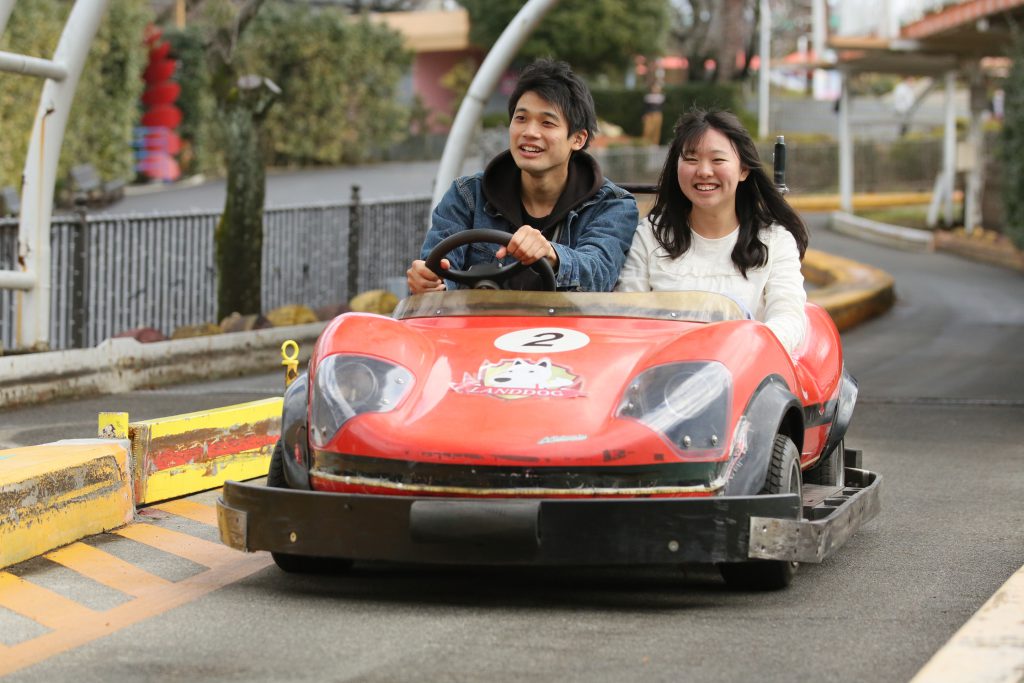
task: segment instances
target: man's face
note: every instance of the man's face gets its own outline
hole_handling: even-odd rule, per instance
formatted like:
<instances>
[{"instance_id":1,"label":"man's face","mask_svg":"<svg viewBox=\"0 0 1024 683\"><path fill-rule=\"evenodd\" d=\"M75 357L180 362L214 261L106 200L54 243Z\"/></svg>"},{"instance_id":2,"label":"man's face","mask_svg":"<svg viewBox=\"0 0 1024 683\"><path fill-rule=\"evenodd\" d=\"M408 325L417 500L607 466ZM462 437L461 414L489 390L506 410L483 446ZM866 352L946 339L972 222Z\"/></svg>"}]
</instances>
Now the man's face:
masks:
<instances>
[{"instance_id":1,"label":"man's face","mask_svg":"<svg viewBox=\"0 0 1024 683\"><path fill-rule=\"evenodd\" d=\"M570 133L567 120L559 107L545 100L532 91L527 91L520 98L516 105L509 128L509 146L516 164L524 172L536 176L542 176L550 172L567 169L571 153L582 148L587 140L587 130Z\"/></svg>"}]
</instances>

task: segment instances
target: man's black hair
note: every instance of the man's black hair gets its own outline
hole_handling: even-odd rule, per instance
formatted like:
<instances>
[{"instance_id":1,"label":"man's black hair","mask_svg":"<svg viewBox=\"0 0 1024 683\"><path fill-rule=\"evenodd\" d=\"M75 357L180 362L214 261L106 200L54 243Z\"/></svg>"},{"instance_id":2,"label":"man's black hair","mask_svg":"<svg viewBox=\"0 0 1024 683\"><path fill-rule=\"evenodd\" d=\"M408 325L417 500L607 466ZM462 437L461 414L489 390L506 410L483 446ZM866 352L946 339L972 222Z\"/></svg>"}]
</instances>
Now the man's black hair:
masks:
<instances>
[{"instance_id":1,"label":"man's black hair","mask_svg":"<svg viewBox=\"0 0 1024 683\"><path fill-rule=\"evenodd\" d=\"M533 92L546 101L558 107L568 124L569 136L581 130L586 130L588 134L587 139L582 149L586 149L595 136L597 126L594 101L588 88L579 77L574 74L567 62L540 59L525 68L521 73L517 84L508 101L509 118L513 117L517 104L525 92Z\"/></svg>"}]
</instances>

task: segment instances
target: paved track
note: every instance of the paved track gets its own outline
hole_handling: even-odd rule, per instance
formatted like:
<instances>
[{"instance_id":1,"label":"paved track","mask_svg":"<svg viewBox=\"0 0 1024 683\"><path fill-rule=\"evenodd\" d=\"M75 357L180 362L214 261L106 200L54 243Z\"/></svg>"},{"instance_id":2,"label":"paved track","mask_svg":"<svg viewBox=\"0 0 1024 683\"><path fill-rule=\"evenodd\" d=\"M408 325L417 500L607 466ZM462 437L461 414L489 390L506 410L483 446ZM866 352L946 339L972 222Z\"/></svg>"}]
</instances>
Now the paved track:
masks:
<instances>
[{"instance_id":1,"label":"paved track","mask_svg":"<svg viewBox=\"0 0 1024 683\"><path fill-rule=\"evenodd\" d=\"M1015 342L1024 334L1024 277L940 254L908 254L858 242L815 229L811 242L816 247L881 267L896 275L899 302L891 314L844 334L848 366L861 382L861 400L847 442L864 450L865 465L885 476L884 511L828 563L803 567L789 591L767 594L728 593L714 573L699 567L686 570L445 570L363 565L348 577L295 577L250 564L205 569L187 537L212 539L212 526L171 513L158 513L145 521L186 535L156 550L144 536L107 535L88 541L169 581L190 581L191 601L168 600L143 621L90 627L84 622L49 624L0 608L0 665L22 643L38 642L50 631L84 632L93 627L99 635L9 676L11 681L207 680L484 681L739 681L906 681L1024 561L1024 386L1024 358ZM90 434L97 409L126 409L141 418L256 398L279 387L279 373L244 380L95 399L2 414L0 441L37 443L44 438ZM19 577L99 612L74 617L103 622L106 610L129 599L50 560L38 559L14 568ZM212 592L197 591L192 584L207 581L222 587ZM208 506L213 496L206 493L195 501Z\"/></svg>"}]
</instances>

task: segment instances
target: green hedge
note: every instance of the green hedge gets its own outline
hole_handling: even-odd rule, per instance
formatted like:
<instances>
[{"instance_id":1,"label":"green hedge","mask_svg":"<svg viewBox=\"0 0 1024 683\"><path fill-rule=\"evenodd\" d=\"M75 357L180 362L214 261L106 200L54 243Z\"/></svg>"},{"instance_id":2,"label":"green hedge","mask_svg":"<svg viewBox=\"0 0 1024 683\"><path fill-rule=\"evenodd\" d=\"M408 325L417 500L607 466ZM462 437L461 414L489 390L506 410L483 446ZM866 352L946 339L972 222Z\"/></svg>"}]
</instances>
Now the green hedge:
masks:
<instances>
[{"instance_id":1,"label":"green hedge","mask_svg":"<svg viewBox=\"0 0 1024 683\"><path fill-rule=\"evenodd\" d=\"M134 178L133 129L139 118L139 101L144 86L140 78L148 57L143 40L144 28L153 17L147 5L136 0L112 0L93 43L73 101L58 170L58 189L64 184L71 166L87 162L93 164L103 178ZM19 186L42 86L40 79L0 72L0 185ZM71 4L57 0L33 0L16 4L0 43L0 50L46 58L52 58Z\"/></svg>"},{"instance_id":2,"label":"green hedge","mask_svg":"<svg viewBox=\"0 0 1024 683\"><path fill-rule=\"evenodd\" d=\"M675 123L679 116L695 106L728 109L741 116L742 100L739 86L734 84L717 84L694 83L678 86L668 85L663 89L666 99L663 108L662 141L670 141ZM621 126L625 134L638 137L642 134L643 97L647 91L639 89L615 88L596 88L592 90L599 119Z\"/></svg>"},{"instance_id":3,"label":"green hedge","mask_svg":"<svg viewBox=\"0 0 1024 683\"><path fill-rule=\"evenodd\" d=\"M1012 55L1013 59L1011 70L1005 83L1005 112L1001 137L1002 142L1000 157L1004 165L1003 184L1003 200L1005 208L1006 233L1018 248L1024 249L1024 39L1018 38Z\"/></svg>"}]
</instances>

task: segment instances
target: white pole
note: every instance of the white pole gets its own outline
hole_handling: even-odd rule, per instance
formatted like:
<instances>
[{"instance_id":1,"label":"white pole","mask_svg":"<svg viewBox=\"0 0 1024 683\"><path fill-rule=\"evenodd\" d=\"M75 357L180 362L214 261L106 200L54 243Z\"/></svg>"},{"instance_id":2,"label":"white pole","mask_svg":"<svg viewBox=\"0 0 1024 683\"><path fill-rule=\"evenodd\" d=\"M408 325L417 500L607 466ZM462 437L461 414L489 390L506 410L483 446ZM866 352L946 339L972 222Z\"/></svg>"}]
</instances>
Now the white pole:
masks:
<instances>
[{"instance_id":1,"label":"white pole","mask_svg":"<svg viewBox=\"0 0 1024 683\"><path fill-rule=\"evenodd\" d=\"M942 193L944 201L943 212L946 226L952 226L954 218L953 201L953 195L955 187L956 163L956 149L957 141L955 100L956 80L956 72L951 70L946 73L945 114L943 149L943 161L944 187Z\"/></svg>"},{"instance_id":2,"label":"white pole","mask_svg":"<svg viewBox=\"0 0 1024 683\"><path fill-rule=\"evenodd\" d=\"M765 139L769 136L770 126L770 71L771 49L770 41L771 33L771 12L769 0L760 0L760 34L759 38L760 46L759 54L760 60L759 78L758 119L758 135L759 139Z\"/></svg>"},{"instance_id":3,"label":"white pole","mask_svg":"<svg viewBox=\"0 0 1024 683\"><path fill-rule=\"evenodd\" d=\"M854 172L853 147L853 142L850 124L850 111L851 101L848 84L848 74L841 72L842 81L839 108L839 173L840 209L845 212L852 213L853 209Z\"/></svg>"},{"instance_id":4,"label":"white pole","mask_svg":"<svg viewBox=\"0 0 1024 683\"><path fill-rule=\"evenodd\" d=\"M52 60L66 69L66 77L60 81L48 79L44 82L27 153L24 170L19 228L19 264L24 271L34 276L35 284L29 292L18 293L17 342L20 348L47 347L50 342L50 306L51 284L50 259L50 225L57 168L72 100L91 45L109 0L77 0L68 17Z\"/></svg>"},{"instance_id":5,"label":"white pole","mask_svg":"<svg viewBox=\"0 0 1024 683\"><path fill-rule=\"evenodd\" d=\"M514 17L488 53L476 74L458 110L446 143L435 180L432 204L437 204L461 169L469 143L480 119L483 108L512 59L546 13L556 4L558 0L529 0Z\"/></svg>"},{"instance_id":6,"label":"white pole","mask_svg":"<svg viewBox=\"0 0 1024 683\"><path fill-rule=\"evenodd\" d=\"M5 31L7 22L17 0L0 0L0 36Z\"/></svg>"},{"instance_id":7,"label":"white pole","mask_svg":"<svg viewBox=\"0 0 1024 683\"><path fill-rule=\"evenodd\" d=\"M826 0L812 0L812 47L818 61L822 61L826 47L827 29L827 17Z\"/></svg>"},{"instance_id":8,"label":"white pole","mask_svg":"<svg viewBox=\"0 0 1024 683\"><path fill-rule=\"evenodd\" d=\"M984 185L985 164L983 120L986 103L986 96L984 78L979 64L975 63L970 70L969 127L967 138L970 151L970 166L967 171L964 205L964 229L967 234L972 234L975 229L981 225L983 217L982 204Z\"/></svg>"}]
</instances>

